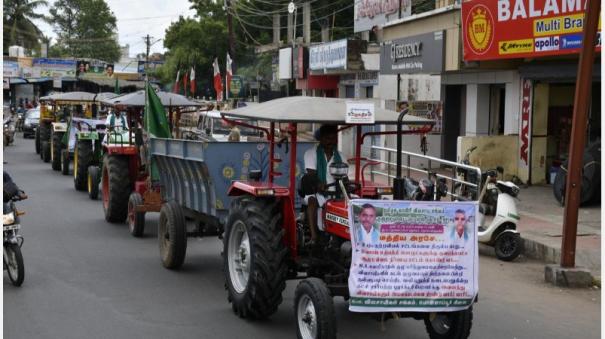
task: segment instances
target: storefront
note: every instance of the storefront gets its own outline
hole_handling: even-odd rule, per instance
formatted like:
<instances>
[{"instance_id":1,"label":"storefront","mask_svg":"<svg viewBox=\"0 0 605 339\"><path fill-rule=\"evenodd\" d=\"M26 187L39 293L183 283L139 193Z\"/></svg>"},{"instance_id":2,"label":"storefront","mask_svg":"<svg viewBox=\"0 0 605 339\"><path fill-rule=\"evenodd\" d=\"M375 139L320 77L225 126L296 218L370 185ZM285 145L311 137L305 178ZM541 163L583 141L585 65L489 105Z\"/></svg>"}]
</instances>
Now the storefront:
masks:
<instances>
[{"instance_id":1,"label":"storefront","mask_svg":"<svg viewBox=\"0 0 605 339\"><path fill-rule=\"evenodd\" d=\"M479 69L513 68L510 81L506 83L506 105L516 109L518 113L513 115L507 108L504 126L505 134L517 129L516 148L516 174L524 181L534 184L549 182L549 172L566 158L569 148L579 49L582 44L583 14L586 2L561 0L551 1L539 0L507 1L471 0L462 3L462 20L465 63ZM600 117L601 113L600 92L600 63L596 60L593 74L592 99L587 130L587 142L596 141L600 136ZM600 37L594 49L600 53ZM483 92L491 98L491 92L483 88ZM525 8L532 12L526 14Z\"/></svg>"}]
</instances>

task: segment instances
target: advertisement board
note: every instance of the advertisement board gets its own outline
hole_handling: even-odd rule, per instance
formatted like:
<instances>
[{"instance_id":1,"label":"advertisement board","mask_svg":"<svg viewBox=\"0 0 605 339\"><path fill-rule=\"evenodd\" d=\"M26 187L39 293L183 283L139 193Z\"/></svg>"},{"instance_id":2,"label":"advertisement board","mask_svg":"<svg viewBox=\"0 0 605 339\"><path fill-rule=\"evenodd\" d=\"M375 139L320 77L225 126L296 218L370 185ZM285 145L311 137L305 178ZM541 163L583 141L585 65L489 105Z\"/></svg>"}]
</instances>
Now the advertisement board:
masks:
<instances>
[{"instance_id":1,"label":"advertisement board","mask_svg":"<svg viewBox=\"0 0 605 339\"><path fill-rule=\"evenodd\" d=\"M279 79L281 80L288 79L292 79L292 48L284 48L279 50Z\"/></svg>"},{"instance_id":2,"label":"advertisement board","mask_svg":"<svg viewBox=\"0 0 605 339\"><path fill-rule=\"evenodd\" d=\"M346 113L345 120L347 124L375 124L375 104L371 102L346 102Z\"/></svg>"},{"instance_id":3,"label":"advertisement board","mask_svg":"<svg viewBox=\"0 0 605 339\"><path fill-rule=\"evenodd\" d=\"M584 12L587 1L580 0L468 0L462 3L463 53L465 61L535 57L579 53L582 43L582 33L584 21ZM599 28L597 34L596 51L601 51L601 24L599 20Z\"/></svg>"},{"instance_id":4,"label":"advertisement board","mask_svg":"<svg viewBox=\"0 0 605 339\"><path fill-rule=\"evenodd\" d=\"M382 74L415 73L442 73L444 62L444 31L438 31L419 35L385 42L381 47L380 62L380 71Z\"/></svg>"},{"instance_id":5,"label":"advertisement board","mask_svg":"<svg viewBox=\"0 0 605 339\"><path fill-rule=\"evenodd\" d=\"M476 202L429 202L355 199L350 202L348 224L351 236L352 252L349 280L350 303L349 310L356 312L430 312L463 310L471 306L478 292L478 261L477 228L478 206Z\"/></svg>"},{"instance_id":6,"label":"advertisement board","mask_svg":"<svg viewBox=\"0 0 605 339\"><path fill-rule=\"evenodd\" d=\"M412 1L408 0L361 0L355 1L354 12L354 32L358 32L372 30L373 27L381 25L393 20L406 17L411 15Z\"/></svg>"},{"instance_id":7,"label":"advertisement board","mask_svg":"<svg viewBox=\"0 0 605 339\"><path fill-rule=\"evenodd\" d=\"M235 75L231 77L229 87L230 97L236 98L243 97L245 93L244 92L244 85L243 80L241 76Z\"/></svg>"},{"instance_id":8,"label":"advertisement board","mask_svg":"<svg viewBox=\"0 0 605 339\"><path fill-rule=\"evenodd\" d=\"M347 39L344 39L336 41L317 45L310 47L309 54L309 68L312 70L337 69L346 69L347 63Z\"/></svg>"},{"instance_id":9,"label":"advertisement board","mask_svg":"<svg viewBox=\"0 0 605 339\"><path fill-rule=\"evenodd\" d=\"M19 65L17 61L15 61L3 60L3 76L4 78L13 77L18 77L20 76Z\"/></svg>"},{"instance_id":10,"label":"advertisement board","mask_svg":"<svg viewBox=\"0 0 605 339\"><path fill-rule=\"evenodd\" d=\"M37 58L33 60L33 67L40 67L40 77L50 77L54 78L65 77L76 77L76 68L77 64L76 60L57 59L41 58Z\"/></svg>"}]
</instances>

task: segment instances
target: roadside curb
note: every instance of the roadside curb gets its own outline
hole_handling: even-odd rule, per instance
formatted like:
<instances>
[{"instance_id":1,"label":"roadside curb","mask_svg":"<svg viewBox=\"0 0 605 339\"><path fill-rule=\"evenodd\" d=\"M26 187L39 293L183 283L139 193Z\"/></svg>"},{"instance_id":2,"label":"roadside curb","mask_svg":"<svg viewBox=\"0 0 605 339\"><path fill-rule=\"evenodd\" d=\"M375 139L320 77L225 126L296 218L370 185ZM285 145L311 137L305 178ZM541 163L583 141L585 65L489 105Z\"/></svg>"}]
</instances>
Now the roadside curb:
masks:
<instances>
[{"instance_id":1,"label":"roadside curb","mask_svg":"<svg viewBox=\"0 0 605 339\"><path fill-rule=\"evenodd\" d=\"M547 264L557 264L560 262L561 252L560 248L556 248L551 246L546 245L535 240L522 237L523 243L523 249L521 255L531 259L539 260ZM600 266L596 267L589 262L592 260L587 260L588 255L579 251L576 260L576 265L585 267L590 271L593 278L593 284L600 287L601 283L600 270ZM479 243L479 254L489 256L496 257L494 248L491 246ZM600 274L595 275L596 271ZM600 262L600 257L597 262Z\"/></svg>"}]
</instances>

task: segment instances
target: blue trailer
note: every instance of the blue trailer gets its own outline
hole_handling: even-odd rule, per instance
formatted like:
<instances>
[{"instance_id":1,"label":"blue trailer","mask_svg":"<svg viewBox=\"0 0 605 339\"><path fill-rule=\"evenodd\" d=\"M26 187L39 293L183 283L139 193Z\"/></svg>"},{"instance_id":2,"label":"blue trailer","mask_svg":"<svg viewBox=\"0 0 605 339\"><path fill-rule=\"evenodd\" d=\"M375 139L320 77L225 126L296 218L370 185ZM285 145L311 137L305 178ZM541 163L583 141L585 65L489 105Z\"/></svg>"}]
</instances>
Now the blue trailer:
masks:
<instances>
[{"instance_id":1,"label":"blue trailer","mask_svg":"<svg viewBox=\"0 0 605 339\"><path fill-rule=\"evenodd\" d=\"M186 140L151 138L149 148L153 170L152 178L153 184L160 187L162 198L158 234L162 262L165 267L175 269L182 265L186 253L187 237L220 236L223 232L223 226L226 222L232 197L228 196L228 191L232 181L255 179L265 180L269 172L269 142L209 142ZM288 186L290 167L289 161L278 162L273 171L284 174L274 179L277 185ZM306 150L314 146L315 142L303 142L298 144L296 167L297 180L304 172L303 154ZM276 159L287 159L289 149L287 144L275 147ZM296 205L300 206L300 198L296 197Z\"/></svg>"}]
</instances>

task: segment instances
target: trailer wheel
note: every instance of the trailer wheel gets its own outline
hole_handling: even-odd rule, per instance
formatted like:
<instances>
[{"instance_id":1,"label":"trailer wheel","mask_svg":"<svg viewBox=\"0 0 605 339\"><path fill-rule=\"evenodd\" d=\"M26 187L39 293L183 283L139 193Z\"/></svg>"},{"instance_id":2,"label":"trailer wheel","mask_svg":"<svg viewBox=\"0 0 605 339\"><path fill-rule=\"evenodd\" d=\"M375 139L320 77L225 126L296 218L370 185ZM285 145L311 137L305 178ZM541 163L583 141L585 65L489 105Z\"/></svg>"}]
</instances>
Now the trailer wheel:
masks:
<instances>
[{"instance_id":1,"label":"trailer wheel","mask_svg":"<svg viewBox=\"0 0 605 339\"><path fill-rule=\"evenodd\" d=\"M87 179L88 193L89 197L91 200L95 200L98 198L100 177L100 169L96 166L89 166L88 171Z\"/></svg>"},{"instance_id":2,"label":"trailer wheel","mask_svg":"<svg viewBox=\"0 0 605 339\"><path fill-rule=\"evenodd\" d=\"M36 154L40 154L41 150L40 135L40 128L38 127L35 132L35 150Z\"/></svg>"},{"instance_id":3,"label":"trailer wheel","mask_svg":"<svg viewBox=\"0 0 605 339\"><path fill-rule=\"evenodd\" d=\"M467 339L470 335L472 324L473 315L472 306L470 308L460 311L450 312L428 313L424 320L427 331L430 339Z\"/></svg>"},{"instance_id":4,"label":"trailer wheel","mask_svg":"<svg viewBox=\"0 0 605 339\"><path fill-rule=\"evenodd\" d=\"M143 235L145 226L145 212L135 212L135 206L143 204L143 199L141 195L137 192L131 192L128 203L128 220L129 230L132 236L136 237L140 237Z\"/></svg>"},{"instance_id":5,"label":"trailer wheel","mask_svg":"<svg viewBox=\"0 0 605 339\"><path fill-rule=\"evenodd\" d=\"M52 169L56 171L60 171L61 169L61 156L60 158L62 148L62 144L61 140L63 135L62 133L53 133L52 136L51 159L52 160L51 165Z\"/></svg>"},{"instance_id":6,"label":"trailer wheel","mask_svg":"<svg viewBox=\"0 0 605 339\"><path fill-rule=\"evenodd\" d=\"M129 171L129 158L124 156L107 155L104 160L102 179L102 188L103 206L105 214L105 219L109 222L118 223L125 222L127 215L127 211L128 199L131 191L131 187Z\"/></svg>"},{"instance_id":7,"label":"trailer wheel","mask_svg":"<svg viewBox=\"0 0 605 339\"><path fill-rule=\"evenodd\" d=\"M70 164L69 155L69 150L65 149L61 151L61 173L64 175L69 175L69 162Z\"/></svg>"},{"instance_id":8,"label":"trailer wheel","mask_svg":"<svg viewBox=\"0 0 605 339\"><path fill-rule=\"evenodd\" d=\"M307 278L299 283L295 291L295 299L294 308L297 321L297 337L300 339L331 339L336 338L336 322L333 299L329 290L324 282L317 278Z\"/></svg>"},{"instance_id":9,"label":"trailer wheel","mask_svg":"<svg viewBox=\"0 0 605 339\"><path fill-rule=\"evenodd\" d=\"M42 151L41 156L42 154L42 160L46 163L50 162L51 158L51 146L49 142L47 141L43 141L42 144Z\"/></svg>"},{"instance_id":10,"label":"trailer wheel","mask_svg":"<svg viewBox=\"0 0 605 339\"><path fill-rule=\"evenodd\" d=\"M186 228L185 219L181 208L176 201L171 200L163 204L161 208L158 229L158 239L161 259L163 266L169 269L177 269L181 267L185 259L187 243L186 234Z\"/></svg>"},{"instance_id":11,"label":"trailer wheel","mask_svg":"<svg viewBox=\"0 0 605 339\"><path fill-rule=\"evenodd\" d=\"M517 258L520 254L522 250L522 241L520 235L517 233L507 232L503 232L497 236L494 245L496 256L499 260L506 261L511 261Z\"/></svg>"},{"instance_id":12,"label":"trailer wheel","mask_svg":"<svg viewBox=\"0 0 605 339\"><path fill-rule=\"evenodd\" d=\"M282 216L281 205L278 200L270 199L262 199L249 196L245 196L233 200L226 225L223 241L223 255L224 269L229 300L235 313L242 318L265 318L276 312L281 302L288 268L286 263L287 249L282 240L285 231L282 226Z\"/></svg>"},{"instance_id":13,"label":"trailer wheel","mask_svg":"<svg viewBox=\"0 0 605 339\"><path fill-rule=\"evenodd\" d=\"M74 149L74 186L76 190L83 191L86 189L88 175L87 174L88 167L91 165L93 156L92 143L88 141L77 140L76 141L76 146Z\"/></svg>"}]
</instances>

